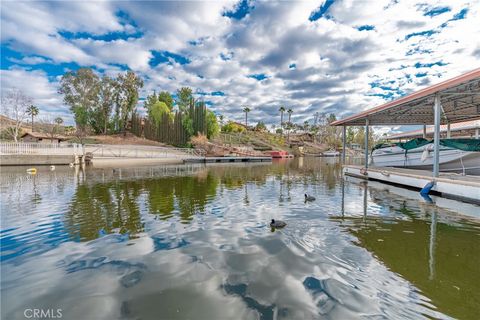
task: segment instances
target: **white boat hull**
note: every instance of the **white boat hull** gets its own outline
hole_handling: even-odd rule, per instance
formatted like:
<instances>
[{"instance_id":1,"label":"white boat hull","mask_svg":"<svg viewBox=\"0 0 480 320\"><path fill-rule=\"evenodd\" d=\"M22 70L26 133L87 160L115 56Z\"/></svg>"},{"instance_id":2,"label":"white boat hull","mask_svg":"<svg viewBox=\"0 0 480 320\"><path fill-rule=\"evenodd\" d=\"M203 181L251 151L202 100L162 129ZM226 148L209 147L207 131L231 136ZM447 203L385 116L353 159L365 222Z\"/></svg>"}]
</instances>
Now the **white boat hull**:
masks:
<instances>
[{"instance_id":1,"label":"white boat hull","mask_svg":"<svg viewBox=\"0 0 480 320\"><path fill-rule=\"evenodd\" d=\"M402 167L415 169L430 170L433 168L433 146L432 144L407 151L398 147L389 147L375 150L370 158L370 164L374 166L385 167ZM480 152L472 152L444 147L440 147L440 171L463 173L470 175L480 175Z\"/></svg>"}]
</instances>

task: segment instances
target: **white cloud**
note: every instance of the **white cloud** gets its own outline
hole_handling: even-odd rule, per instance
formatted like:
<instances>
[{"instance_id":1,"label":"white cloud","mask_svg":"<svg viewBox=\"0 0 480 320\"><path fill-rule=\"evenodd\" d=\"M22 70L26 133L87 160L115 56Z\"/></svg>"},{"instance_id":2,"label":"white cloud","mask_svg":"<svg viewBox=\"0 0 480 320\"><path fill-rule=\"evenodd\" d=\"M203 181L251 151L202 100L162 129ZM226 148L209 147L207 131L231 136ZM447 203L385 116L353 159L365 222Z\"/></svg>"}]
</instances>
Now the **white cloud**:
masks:
<instances>
[{"instance_id":1,"label":"white cloud","mask_svg":"<svg viewBox=\"0 0 480 320\"><path fill-rule=\"evenodd\" d=\"M39 107L41 111L39 115L41 117L47 117L54 118L60 116L67 122L71 123L72 117L69 110L63 103L62 98L57 92L58 84L54 81L50 81L46 73L40 70L28 70L20 68L14 68L9 70L0 70L0 84L2 95L10 89L16 88L22 91L23 93L32 98L33 104Z\"/></svg>"},{"instance_id":2,"label":"white cloud","mask_svg":"<svg viewBox=\"0 0 480 320\"><path fill-rule=\"evenodd\" d=\"M119 71L119 65L126 65L146 78L142 96L154 90L174 91L181 86L190 86L199 92L223 91L225 96L204 96L214 104L212 108L230 118L242 120L241 105L248 104L253 108L250 118L252 122L262 120L272 123L278 122L278 107L283 104L295 109L294 120L300 122L312 118L315 112L334 112L340 117L385 102L382 96L392 92L397 96L473 69L478 65L479 44L471 35L480 33L479 10L474 1L404 1L397 3L387 0L376 2L338 0L328 10L329 19L322 18L312 22L307 18L322 4L312 1L290 2L254 2L254 9L241 20L231 19L222 14L227 10L234 10L237 2L106 2L2 2L2 43L27 56L13 61L19 64L35 65L45 58L56 62L75 62L80 65L95 66L110 74ZM192 62L184 65L175 62L151 67L152 50L172 52L187 57ZM107 40L94 37L122 32L126 35L138 33L135 37ZM423 13L433 7L449 7L450 11L431 17ZM61 31L88 34L80 39L71 39L60 36ZM464 8L469 10L465 19L450 20ZM263 73L269 78L259 81L246 76ZM358 31L358 26L373 26L374 30ZM24 71L38 76L38 71ZM372 87L370 83L377 83L382 86ZM49 81L44 73L42 81ZM431 30L431 34L420 34Z\"/></svg>"}]
</instances>

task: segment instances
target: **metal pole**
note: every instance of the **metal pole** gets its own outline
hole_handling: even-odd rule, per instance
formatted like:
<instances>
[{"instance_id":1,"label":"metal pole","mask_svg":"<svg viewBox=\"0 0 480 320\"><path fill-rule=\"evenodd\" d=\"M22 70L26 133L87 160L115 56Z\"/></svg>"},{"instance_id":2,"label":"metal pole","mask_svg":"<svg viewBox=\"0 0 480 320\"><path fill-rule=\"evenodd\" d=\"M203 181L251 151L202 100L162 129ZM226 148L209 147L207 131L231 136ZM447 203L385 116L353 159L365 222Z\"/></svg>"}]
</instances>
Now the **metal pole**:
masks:
<instances>
[{"instance_id":1,"label":"metal pole","mask_svg":"<svg viewBox=\"0 0 480 320\"><path fill-rule=\"evenodd\" d=\"M426 129L426 125L424 123L423 128L423 138L426 139L427 137Z\"/></svg>"},{"instance_id":2,"label":"metal pole","mask_svg":"<svg viewBox=\"0 0 480 320\"><path fill-rule=\"evenodd\" d=\"M365 126L365 167L367 170L368 166L368 160L369 156L368 147L369 129L369 119L366 119Z\"/></svg>"},{"instance_id":3,"label":"metal pole","mask_svg":"<svg viewBox=\"0 0 480 320\"><path fill-rule=\"evenodd\" d=\"M342 150L342 162L345 166L346 160L346 126L343 126L343 133L342 140L343 138L342 145L343 145Z\"/></svg>"},{"instance_id":4,"label":"metal pole","mask_svg":"<svg viewBox=\"0 0 480 320\"><path fill-rule=\"evenodd\" d=\"M435 98L434 109L434 153L433 162L434 160L433 167L433 177L438 177L439 175L439 159L440 137L440 119L441 107L440 98L439 94L436 94Z\"/></svg>"}]
</instances>

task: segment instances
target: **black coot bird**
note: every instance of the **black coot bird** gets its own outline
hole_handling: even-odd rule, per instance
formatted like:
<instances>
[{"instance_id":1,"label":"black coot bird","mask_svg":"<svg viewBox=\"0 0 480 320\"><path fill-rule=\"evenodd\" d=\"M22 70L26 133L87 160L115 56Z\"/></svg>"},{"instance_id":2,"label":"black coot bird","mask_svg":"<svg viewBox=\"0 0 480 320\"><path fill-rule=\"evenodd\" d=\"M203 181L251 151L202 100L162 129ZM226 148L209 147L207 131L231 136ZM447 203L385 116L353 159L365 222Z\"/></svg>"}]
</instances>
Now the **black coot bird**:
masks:
<instances>
[{"instance_id":1,"label":"black coot bird","mask_svg":"<svg viewBox=\"0 0 480 320\"><path fill-rule=\"evenodd\" d=\"M282 228L286 226L287 225L284 221L272 219L270 225L270 227L275 228Z\"/></svg>"},{"instance_id":2,"label":"black coot bird","mask_svg":"<svg viewBox=\"0 0 480 320\"><path fill-rule=\"evenodd\" d=\"M305 202L310 201L315 201L316 199L316 198L307 194L305 194Z\"/></svg>"}]
</instances>

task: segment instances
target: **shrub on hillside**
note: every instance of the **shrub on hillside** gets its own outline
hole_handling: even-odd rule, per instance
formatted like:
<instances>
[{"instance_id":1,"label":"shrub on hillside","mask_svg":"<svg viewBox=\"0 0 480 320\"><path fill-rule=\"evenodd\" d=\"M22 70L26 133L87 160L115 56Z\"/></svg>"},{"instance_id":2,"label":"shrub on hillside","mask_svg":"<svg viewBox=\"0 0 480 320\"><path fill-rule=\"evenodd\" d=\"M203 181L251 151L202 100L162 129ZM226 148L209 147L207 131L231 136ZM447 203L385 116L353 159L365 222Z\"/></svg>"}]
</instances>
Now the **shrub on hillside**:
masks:
<instances>
[{"instance_id":1,"label":"shrub on hillside","mask_svg":"<svg viewBox=\"0 0 480 320\"><path fill-rule=\"evenodd\" d=\"M229 133L242 133L246 131L246 128L231 121L230 121L222 127L222 132Z\"/></svg>"}]
</instances>

